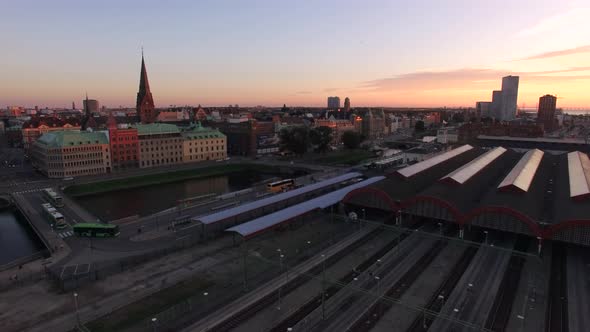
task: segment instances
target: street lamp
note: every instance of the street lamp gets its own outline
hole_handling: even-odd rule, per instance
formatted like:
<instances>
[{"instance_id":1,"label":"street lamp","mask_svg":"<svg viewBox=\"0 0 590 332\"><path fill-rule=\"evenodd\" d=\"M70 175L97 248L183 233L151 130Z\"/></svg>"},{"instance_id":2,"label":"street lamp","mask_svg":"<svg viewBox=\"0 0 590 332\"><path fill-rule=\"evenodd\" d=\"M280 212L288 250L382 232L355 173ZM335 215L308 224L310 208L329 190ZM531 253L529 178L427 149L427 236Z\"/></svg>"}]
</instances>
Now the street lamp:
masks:
<instances>
[{"instance_id":1,"label":"street lamp","mask_svg":"<svg viewBox=\"0 0 590 332\"><path fill-rule=\"evenodd\" d=\"M151 319L152 323L153 329L154 332L157 332L157 318L155 317Z\"/></svg>"},{"instance_id":2,"label":"street lamp","mask_svg":"<svg viewBox=\"0 0 590 332\"><path fill-rule=\"evenodd\" d=\"M443 305L444 307L445 297L444 295L438 295L438 299L442 300L441 301L441 309Z\"/></svg>"},{"instance_id":3,"label":"street lamp","mask_svg":"<svg viewBox=\"0 0 590 332\"><path fill-rule=\"evenodd\" d=\"M78 293L76 292L73 293L75 305L76 321L77 326L80 326L79 306L78 303Z\"/></svg>"},{"instance_id":4,"label":"street lamp","mask_svg":"<svg viewBox=\"0 0 590 332\"><path fill-rule=\"evenodd\" d=\"M281 294L282 286L280 286L278 290L278 310L281 310ZM282 254L279 255L280 266L280 270L282 273L283 269L283 261L284 255ZM280 249L277 250L280 252Z\"/></svg>"},{"instance_id":5,"label":"street lamp","mask_svg":"<svg viewBox=\"0 0 590 332\"><path fill-rule=\"evenodd\" d=\"M381 306L381 295L379 291L380 287L380 282L381 278L378 276L374 276L375 280L377 280L377 288L376 288L378 299L378 311L380 315L380 310L379 310Z\"/></svg>"},{"instance_id":6,"label":"street lamp","mask_svg":"<svg viewBox=\"0 0 590 332\"><path fill-rule=\"evenodd\" d=\"M322 304L322 320L325 320L325 288L326 284L325 265L325 255L323 254L321 255L322 259L322 294L321 298Z\"/></svg>"}]
</instances>

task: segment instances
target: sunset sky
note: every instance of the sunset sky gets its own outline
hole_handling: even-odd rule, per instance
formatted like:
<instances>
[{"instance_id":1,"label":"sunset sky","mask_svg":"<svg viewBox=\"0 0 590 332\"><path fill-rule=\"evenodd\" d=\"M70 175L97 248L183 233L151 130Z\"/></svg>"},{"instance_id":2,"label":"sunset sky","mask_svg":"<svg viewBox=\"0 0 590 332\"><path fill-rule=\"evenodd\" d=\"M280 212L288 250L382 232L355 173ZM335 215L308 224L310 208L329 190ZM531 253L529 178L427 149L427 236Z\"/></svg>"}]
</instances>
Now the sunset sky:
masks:
<instances>
[{"instance_id":1,"label":"sunset sky","mask_svg":"<svg viewBox=\"0 0 590 332\"><path fill-rule=\"evenodd\" d=\"M80 106L85 92L108 107L134 106L139 80L141 49L143 44L151 87L156 106L199 104L210 106L237 104L242 106L263 105L325 106L327 95L350 96L353 106L473 106L477 100L491 100L492 89L500 89L501 77L509 74L521 76L518 104L533 108L542 94L557 94L560 107L590 107L590 1L520 0L420 0L398 1L247 0L141 1L20 0L3 2L0 30L0 108L8 105L69 107L74 100Z\"/></svg>"}]
</instances>

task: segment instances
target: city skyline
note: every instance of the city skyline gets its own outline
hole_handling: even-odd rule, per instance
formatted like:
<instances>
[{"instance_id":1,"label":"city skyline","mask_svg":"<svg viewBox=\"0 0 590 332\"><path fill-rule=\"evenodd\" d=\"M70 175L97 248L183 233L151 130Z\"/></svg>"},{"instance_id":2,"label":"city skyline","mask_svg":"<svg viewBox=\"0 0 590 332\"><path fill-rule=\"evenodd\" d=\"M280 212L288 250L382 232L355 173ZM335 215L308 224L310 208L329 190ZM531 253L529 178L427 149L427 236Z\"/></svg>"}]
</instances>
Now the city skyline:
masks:
<instances>
[{"instance_id":1,"label":"city skyline","mask_svg":"<svg viewBox=\"0 0 590 332\"><path fill-rule=\"evenodd\" d=\"M443 5L425 1L416 4L397 1L373 1L369 3L339 2L280 4L268 1L257 1L255 6L233 2L233 6L209 2L195 4L176 0L165 8L155 2L143 1L141 7L132 1L111 6L61 1L54 5L32 2L12 3L7 6L7 19L0 23L0 27L13 33L0 36L0 42L10 46L4 51L0 87L0 106L16 105L69 108L73 100L79 104L87 90L92 98L109 107L134 107L141 45L145 46L152 90L157 108L172 105L193 105L224 106L230 104L245 106L325 106L326 98L333 95L350 97L353 106L423 107L474 107L476 101L490 99L500 77L511 75L520 76L518 106L535 107L540 96L550 94L560 96L559 107L590 107L590 97L586 92L590 87L590 25L585 19L590 12L590 7L579 0L565 4L540 1L505 2L502 13L490 11L489 6L459 0ZM138 24L129 19L141 15L154 24ZM305 16L305 25L298 25L296 18ZM23 16L29 19L25 25L17 23ZM487 20L479 20L485 12Z\"/></svg>"}]
</instances>

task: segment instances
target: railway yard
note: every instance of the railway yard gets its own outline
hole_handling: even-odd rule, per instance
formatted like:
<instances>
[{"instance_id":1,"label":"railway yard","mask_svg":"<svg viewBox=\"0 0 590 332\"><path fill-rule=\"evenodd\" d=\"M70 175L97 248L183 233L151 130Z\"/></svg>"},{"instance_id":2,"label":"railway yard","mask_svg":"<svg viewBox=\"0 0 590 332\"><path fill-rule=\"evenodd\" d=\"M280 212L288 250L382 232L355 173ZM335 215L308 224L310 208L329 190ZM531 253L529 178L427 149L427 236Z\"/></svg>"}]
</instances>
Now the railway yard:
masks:
<instances>
[{"instance_id":1,"label":"railway yard","mask_svg":"<svg viewBox=\"0 0 590 332\"><path fill-rule=\"evenodd\" d=\"M587 276L590 265L582 250L575 246L559 244L547 245L539 257L534 239L496 231L488 231L475 227L465 231L464 239L458 239L458 229L452 225L437 224L427 220L413 222L411 227L404 228L368 222L363 228L324 251L316 253L299 265L289 266L276 257L263 257L250 251L249 255L274 266L279 274L276 278L189 326L184 331L468 331L583 331L587 317L582 311L588 309L587 299L589 295ZM580 298L578 302L568 307L569 297Z\"/></svg>"}]
</instances>

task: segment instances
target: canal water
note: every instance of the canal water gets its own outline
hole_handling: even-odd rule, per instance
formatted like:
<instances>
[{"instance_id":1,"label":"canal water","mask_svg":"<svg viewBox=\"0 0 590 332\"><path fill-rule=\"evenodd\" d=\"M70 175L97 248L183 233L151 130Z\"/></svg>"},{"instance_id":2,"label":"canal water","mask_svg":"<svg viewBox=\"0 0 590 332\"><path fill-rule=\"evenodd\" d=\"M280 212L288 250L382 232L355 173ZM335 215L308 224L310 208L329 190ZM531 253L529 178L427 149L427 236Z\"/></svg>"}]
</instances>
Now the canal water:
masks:
<instances>
[{"instance_id":1,"label":"canal water","mask_svg":"<svg viewBox=\"0 0 590 332\"><path fill-rule=\"evenodd\" d=\"M9 263L19 258L28 256L44 248L41 242L22 215L18 211L7 208L0 210L0 265Z\"/></svg>"},{"instance_id":2,"label":"canal water","mask_svg":"<svg viewBox=\"0 0 590 332\"><path fill-rule=\"evenodd\" d=\"M250 188L254 184L272 178L282 178L299 176L306 173L289 174L263 173L252 171L245 171L237 173L231 173L226 175L201 179L185 180L181 182L177 182L138 188L134 188L78 197L76 201L91 213L104 221L109 221L136 215L144 216L176 206L178 200L212 193L219 194Z\"/></svg>"}]
</instances>

